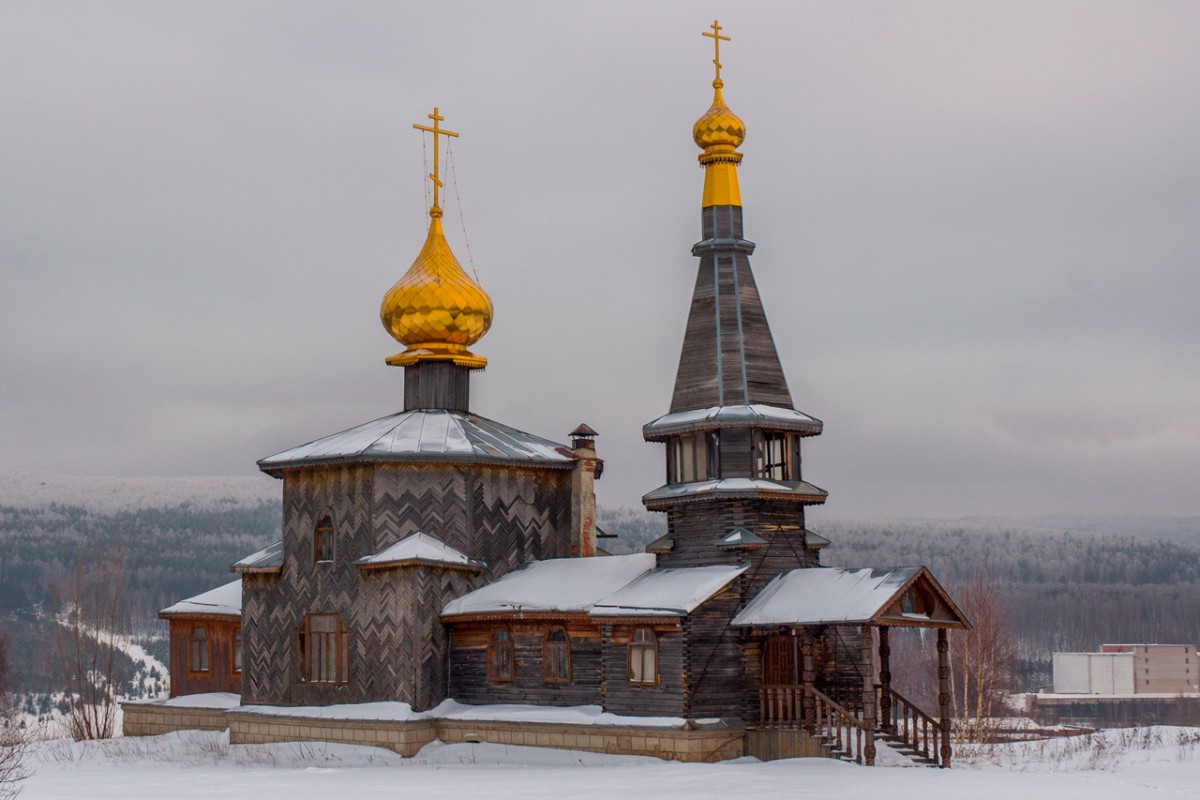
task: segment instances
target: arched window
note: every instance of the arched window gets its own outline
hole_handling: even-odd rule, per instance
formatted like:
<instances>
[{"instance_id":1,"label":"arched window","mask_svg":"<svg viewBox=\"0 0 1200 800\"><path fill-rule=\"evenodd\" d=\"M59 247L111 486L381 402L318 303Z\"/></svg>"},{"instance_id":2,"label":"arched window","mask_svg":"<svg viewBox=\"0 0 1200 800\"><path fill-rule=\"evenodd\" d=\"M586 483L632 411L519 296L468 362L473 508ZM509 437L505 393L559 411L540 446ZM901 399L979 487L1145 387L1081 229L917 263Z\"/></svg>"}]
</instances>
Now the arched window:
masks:
<instances>
[{"instance_id":1,"label":"arched window","mask_svg":"<svg viewBox=\"0 0 1200 800\"><path fill-rule=\"evenodd\" d=\"M234 631L232 641L232 673L239 676L242 671L242 633L240 625Z\"/></svg>"},{"instance_id":2,"label":"arched window","mask_svg":"<svg viewBox=\"0 0 1200 800\"><path fill-rule=\"evenodd\" d=\"M492 635L487 648L487 676L490 681L512 681L514 672L514 652L512 636L507 628L497 628Z\"/></svg>"},{"instance_id":3,"label":"arched window","mask_svg":"<svg viewBox=\"0 0 1200 800\"><path fill-rule=\"evenodd\" d=\"M317 524L314 535L314 561L319 562L325 561L330 563L334 558L334 528L331 516L328 514L321 516Z\"/></svg>"},{"instance_id":4,"label":"arched window","mask_svg":"<svg viewBox=\"0 0 1200 800\"><path fill-rule=\"evenodd\" d=\"M309 614L298 628L297 667L298 677L301 682L342 684L347 682L348 664L348 639L345 627L338 614Z\"/></svg>"},{"instance_id":5,"label":"arched window","mask_svg":"<svg viewBox=\"0 0 1200 800\"><path fill-rule=\"evenodd\" d=\"M570 641L565 629L561 627L556 627L549 630L543 641L543 678L546 683L567 683L571 681L571 664Z\"/></svg>"},{"instance_id":6,"label":"arched window","mask_svg":"<svg viewBox=\"0 0 1200 800\"><path fill-rule=\"evenodd\" d=\"M628 674L630 683L644 685L657 684L659 679L658 670L658 654L657 641L654 631L648 627L639 627L634 630L629 642L628 653Z\"/></svg>"},{"instance_id":7,"label":"arched window","mask_svg":"<svg viewBox=\"0 0 1200 800\"><path fill-rule=\"evenodd\" d=\"M209 668L209 646L206 628L200 624L192 628L189 645L189 670L195 672L207 672Z\"/></svg>"}]
</instances>

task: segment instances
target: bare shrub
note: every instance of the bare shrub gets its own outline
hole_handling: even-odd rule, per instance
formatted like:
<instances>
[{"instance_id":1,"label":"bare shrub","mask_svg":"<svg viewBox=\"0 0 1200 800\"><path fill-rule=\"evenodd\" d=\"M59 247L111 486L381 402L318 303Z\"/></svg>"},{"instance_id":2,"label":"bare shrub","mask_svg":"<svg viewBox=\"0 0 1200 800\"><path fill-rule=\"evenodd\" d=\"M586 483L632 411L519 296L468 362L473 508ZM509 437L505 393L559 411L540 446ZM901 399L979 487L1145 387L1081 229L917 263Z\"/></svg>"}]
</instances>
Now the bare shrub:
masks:
<instances>
[{"instance_id":1,"label":"bare shrub","mask_svg":"<svg viewBox=\"0 0 1200 800\"><path fill-rule=\"evenodd\" d=\"M69 733L75 740L111 738L115 733L116 703L115 695L122 681L116 646L128 627L124 593L127 578L123 554L119 548L97 546L91 554L77 554L75 565L56 593L57 625L54 638L54 652L68 705L66 725Z\"/></svg>"},{"instance_id":2,"label":"bare shrub","mask_svg":"<svg viewBox=\"0 0 1200 800\"><path fill-rule=\"evenodd\" d=\"M9 640L3 629L0 629L0 800L10 800L19 794L22 782L28 775L26 758L30 740L28 733L19 723L16 704L8 678Z\"/></svg>"},{"instance_id":3,"label":"bare shrub","mask_svg":"<svg viewBox=\"0 0 1200 800\"><path fill-rule=\"evenodd\" d=\"M995 735L994 720L1009 713L1005 700L1015 686L1016 641L1011 629L1009 609L1002 602L997 579L982 571L978 571L970 581L955 587L952 592L973 627L967 631L955 631L950 638L951 695L955 708L955 728L960 739L972 742L985 742Z\"/></svg>"}]
</instances>

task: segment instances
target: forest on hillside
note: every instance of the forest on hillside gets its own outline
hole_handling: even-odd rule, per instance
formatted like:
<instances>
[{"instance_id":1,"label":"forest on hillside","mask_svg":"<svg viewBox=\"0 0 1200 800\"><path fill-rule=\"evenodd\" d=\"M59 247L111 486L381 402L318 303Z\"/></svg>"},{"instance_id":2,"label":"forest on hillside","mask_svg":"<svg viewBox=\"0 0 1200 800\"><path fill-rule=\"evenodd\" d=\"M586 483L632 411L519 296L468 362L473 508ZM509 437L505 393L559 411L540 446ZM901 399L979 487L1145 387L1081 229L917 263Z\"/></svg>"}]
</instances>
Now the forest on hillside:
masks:
<instances>
[{"instance_id":1,"label":"forest on hillside","mask_svg":"<svg viewBox=\"0 0 1200 800\"><path fill-rule=\"evenodd\" d=\"M1022 687L1035 688L1048 682L1051 652L1065 650L1092 650L1105 641L1194 643L1200 640L1200 547L1141 536L1026 529L993 522L978 525L940 522L862 522L826 520L818 530L833 543L821 558L829 566L893 566L925 564L951 592L980 574L996 580L1001 602L1016 638ZM231 580L229 564L279 538L279 507L274 501L223 508L209 504L104 512L53 504L38 508L0 507L0 613L20 651L29 654L18 667L22 681L36 686L51 679L47 668L36 663L47 633L46 611L54 606L55 591L77 563L102 558L124 558L127 577L125 588L133 631L164 631L155 612L175 601ZM601 540L601 547L612 553L634 552L666 532L665 516L636 509L600 509L598 525L618 538Z\"/></svg>"}]
</instances>

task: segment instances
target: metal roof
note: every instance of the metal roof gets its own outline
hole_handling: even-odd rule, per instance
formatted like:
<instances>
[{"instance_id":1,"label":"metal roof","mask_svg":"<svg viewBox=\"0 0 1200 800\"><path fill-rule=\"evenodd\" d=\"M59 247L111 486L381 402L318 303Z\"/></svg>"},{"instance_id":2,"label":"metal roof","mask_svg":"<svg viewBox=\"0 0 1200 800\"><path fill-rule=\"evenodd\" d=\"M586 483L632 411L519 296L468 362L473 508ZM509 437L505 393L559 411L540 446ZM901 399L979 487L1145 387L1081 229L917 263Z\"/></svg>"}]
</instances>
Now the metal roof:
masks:
<instances>
[{"instance_id":1,"label":"metal roof","mask_svg":"<svg viewBox=\"0 0 1200 800\"><path fill-rule=\"evenodd\" d=\"M641 575L619 590L596 603L590 612L590 616L685 616L717 593L749 568L748 564L734 566L722 565L656 569Z\"/></svg>"},{"instance_id":2,"label":"metal roof","mask_svg":"<svg viewBox=\"0 0 1200 800\"><path fill-rule=\"evenodd\" d=\"M542 467L570 467L577 459L569 447L467 412L438 409L402 411L308 443L260 460L257 464L261 470L278 477L284 469L322 464L370 461L453 461L479 463L530 464Z\"/></svg>"},{"instance_id":3,"label":"metal roof","mask_svg":"<svg viewBox=\"0 0 1200 800\"><path fill-rule=\"evenodd\" d=\"M662 416L643 426L643 437L652 441L662 439L674 433L733 427L750 427L797 431L802 435L819 435L823 430L823 421L793 409L763 404L717 406L676 412Z\"/></svg>"},{"instance_id":4,"label":"metal roof","mask_svg":"<svg viewBox=\"0 0 1200 800\"><path fill-rule=\"evenodd\" d=\"M774 499L788 499L806 503L824 503L828 494L825 490L803 481L782 481L746 478L724 478L726 479L707 480L678 484L667 484L643 496L643 502L651 511L673 503L704 500L715 496L734 498L747 498L768 497Z\"/></svg>"},{"instance_id":5,"label":"metal roof","mask_svg":"<svg viewBox=\"0 0 1200 800\"><path fill-rule=\"evenodd\" d=\"M968 628L970 623L925 567L863 568L816 568L792 569L775 577L733 620L733 626L787 626L863 624L867 623L929 627ZM910 587L933 598L932 604L923 608L905 609L899 599Z\"/></svg>"},{"instance_id":6,"label":"metal roof","mask_svg":"<svg viewBox=\"0 0 1200 800\"><path fill-rule=\"evenodd\" d=\"M158 613L162 617L203 615L208 616L225 616L240 617L242 602L242 583L240 578L224 585L178 602Z\"/></svg>"},{"instance_id":7,"label":"metal roof","mask_svg":"<svg viewBox=\"0 0 1200 800\"><path fill-rule=\"evenodd\" d=\"M355 560L354 564L360 568L375 569L421 564L475 570L481 570L487 567L484 562L473 560L466 555L429 535L419 531L375 553Z\"/></svg>"},{"instance_id":8,"label":"metal roof","mask_svg":"<svg viewBox=\"0 0 1200 800\"><path fill-rule=\"evenodd\" d=\"M282 539L265 548L250 555L234 563L231 567L231 571L238 572L276 572L282 569L283 563L283 543Z\"/></svg>"},{"instance_id":9,"label":"metal roof","mask_svg":"<svg viewBox=\"0 0 1200 800\"><path fill-rule=\"evenodd\" d=\"M765 546L769 544L765 539L742 527L736 527L716 541L717 548L755 548Z\"/></svg>"}]
</instances>

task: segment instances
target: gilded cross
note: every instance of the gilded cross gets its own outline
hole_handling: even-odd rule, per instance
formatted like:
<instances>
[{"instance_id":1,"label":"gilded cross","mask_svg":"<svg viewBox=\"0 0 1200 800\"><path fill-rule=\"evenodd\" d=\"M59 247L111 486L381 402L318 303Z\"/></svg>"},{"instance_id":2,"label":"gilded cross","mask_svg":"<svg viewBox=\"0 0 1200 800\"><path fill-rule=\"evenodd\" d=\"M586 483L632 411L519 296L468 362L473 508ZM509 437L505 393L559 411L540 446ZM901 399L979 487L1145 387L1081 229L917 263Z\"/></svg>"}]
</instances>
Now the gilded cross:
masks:
<instances>
[{"instance_id":1,"label":"gilded cross","mask_svg":"<svg viewBox=\"0 0 1200 800\"><path fill-rule=\"evenodd\" d=\"M433 173L428 176L433 181L433 208L439 208L439 188L444 185L439 177L439 141L438 137L442 135L457 138L460 134L439 127L439 122L443 121L444 117L440 116L438 107L435 107L432 114L427 117L433 121L432 127L415 123L413 125L414 129L431 132L434 136L434 162Z\"/></svg>"},{"instance_id":2,"label":"gilded cross","mask_svg":"<svg viewBox=\"0 0 1200 800\"><path fill-rule=\"evenodd\" d=\"M714 20L711 26L713 33L702 32L702 35L714 39L714 57L713 62L715 66L715 80L720 81L720 71L722 66L719 60L719 47L720 41L731 41L731 37L720 35L720 32L723 28L719 25L717 20Z\"/></svg>"}]
</instances>

